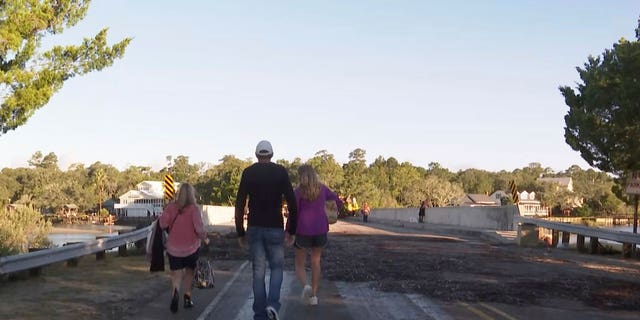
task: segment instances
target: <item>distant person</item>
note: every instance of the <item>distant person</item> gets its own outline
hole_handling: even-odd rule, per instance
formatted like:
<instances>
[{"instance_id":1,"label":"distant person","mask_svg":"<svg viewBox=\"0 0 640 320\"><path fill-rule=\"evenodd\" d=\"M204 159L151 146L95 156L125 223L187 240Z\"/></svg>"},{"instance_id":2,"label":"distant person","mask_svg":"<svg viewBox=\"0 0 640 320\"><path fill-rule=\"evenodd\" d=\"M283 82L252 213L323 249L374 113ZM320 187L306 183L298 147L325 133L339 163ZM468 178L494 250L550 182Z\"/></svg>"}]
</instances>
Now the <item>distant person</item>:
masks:
<instances>
[{"instance_id":1,"label":"distant person","mask_svg":"<svg viewBox=\"0 0 640 320\"><path fill-rule=\"evenodd\" d=\"M271 161L273 150L270 142L262 140L258 144L255 151L258 162L251 165L243 171L235 203L235 221L240 247L245 248L248 242L253 269L253 288L254 300L253 304L254 320L274 319L279 320L278 312L280 308L280 293L283 276L284 254L284 244L291 245L295 240L295 231L297 227L297 204L288 173L284 167ZM287 232L284 231L284 219L281 211L283 195L288 206ZM265 285L265 273L267 260L270 268L269 293L267 297ZM247 197L249 210L246 235L243 220L244 208Z\"/></svg>"},{"instance_id":2,"label":"distant person","mask_svg":"<svg viewBox=\"0 0 640 320\"><path fill-rule=\"evenodd\" d=\"M321 276L321 259L322 251L328 240L327 235L329 230L328 221L325 211L325 201L335 201L340 210L344 205L337 195L326 186L320 182L316 172L310 165L303 165L298 168L299 185L295 190L295 195L298 206L298 223L296 228L295 251L295 268L296 276L303 287L301 298L305 304L318 305L318 299L317 295ZM306 270L306 260L307 252L311 253L311 285L308 284Z\"/></svg>"},{"instance_id":3,"label":"distant person","mask_svg":"<svg viewBox=\"0 0 640 320\"><path fill-rule=\"evenodd\" d=\"M356 217L358 216L360 212L360 208L355 196L351 198L351 203L353 212Z\"/></svg>"},{"instance_id":4,"label":"distant person","mask_svg":"<svg viewBox=\"0 0 640 320\"><path fill-rule=\"evenodd\" d=\"M418 222L420 223L424 223L425 213L426 215L427 202L425 199L424 202L423 200L419 209L418 215L419 217Z\"/></svg>"},{"instance_id":5,"label":"distant person","mask_svg":"<svg viewBox=\"0 0 640 320\"><path fill-rule=\"evenodd\" d=\"M191 289L197 262L199 258L199 248L202 240L205 244L209 243L200 211L197 205L193 186L187 183L183 183L180 187L178 194L177 199L167 205L159 219L159 224L162 229L168 229L169 235L166 245L166 249L170 265L172 285L172 297L170 305L170 310L174 313L178 311L179 295L179 288L183 285L183 292L184 308L192 308L194 304L192 300Z\"/></svg>"},{"instance_id":6,"label":"distant person","mask_svg":"<svg viewBox=\"0 0 640 320\"><path fill-rule=\"evenodd\" d=\"M368 222L368 217L370 213L370 208L367 202L364 202L363 205L362 212L363 218L363 222L366 223Z\"/></svg>"}]
</instances>

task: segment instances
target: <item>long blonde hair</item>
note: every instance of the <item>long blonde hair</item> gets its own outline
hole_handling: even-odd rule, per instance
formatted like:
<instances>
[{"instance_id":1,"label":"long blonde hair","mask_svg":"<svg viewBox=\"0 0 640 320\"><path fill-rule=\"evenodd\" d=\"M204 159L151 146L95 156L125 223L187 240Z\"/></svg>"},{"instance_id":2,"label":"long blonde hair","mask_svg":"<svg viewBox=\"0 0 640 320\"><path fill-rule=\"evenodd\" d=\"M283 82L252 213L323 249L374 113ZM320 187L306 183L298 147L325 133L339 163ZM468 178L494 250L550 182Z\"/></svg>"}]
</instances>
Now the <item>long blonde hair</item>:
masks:
<instances>
[{"instance_id":1,"label":"long blonde hair","mask_svg":"<svg viewBox=\"0 0 640 320\"><path fill-rule=\"evenodd\" d=\"M180 187L176 201L177 206L179 211L191 204L195 205L197 204L195 196L195 190L192 185L187 183L183 183Z\"/></svg>"},{"instance_id":2,"label":"long blonde hair","mask_svg":"<svg viewBox=\"0 0 640 320\"><path fill-rule=\"evenodd\" d=\"M312 166L304 164L306 165L302 165L298 168L299 180L300 181L299 186L302 192L302 197L308 200L315 200L319 196L320 192L321 184L318 176Z\"/></svg>"}]
</instances>

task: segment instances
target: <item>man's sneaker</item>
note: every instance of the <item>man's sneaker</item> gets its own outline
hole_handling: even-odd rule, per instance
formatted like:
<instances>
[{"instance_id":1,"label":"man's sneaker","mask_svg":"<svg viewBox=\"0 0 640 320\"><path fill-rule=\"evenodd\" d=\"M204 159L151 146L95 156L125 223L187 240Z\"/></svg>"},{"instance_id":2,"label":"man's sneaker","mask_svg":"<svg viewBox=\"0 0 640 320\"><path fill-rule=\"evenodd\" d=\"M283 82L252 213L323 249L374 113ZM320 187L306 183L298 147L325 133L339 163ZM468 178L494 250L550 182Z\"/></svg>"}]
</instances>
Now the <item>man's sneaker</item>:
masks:
<instances>
[{"instance_id":1,"label":"man's sneaker","mask_svg":"<svg viewBox=\"0 0 640 320\"><path fill-rule=\"evenodd\" d=\"M301 294L301 301L304 305L305 304L309 303L309 299L311 295L312 290L311 286L307 284L304 287Z\"/></svg>"},{"instance_id":2,"label":"man's sneaker","mask_svg":"<svg viewBox=\"0 0 640 320\"><path fill-rule=\"evenodd\" d=\"M278 313L272 306L268 306L266 309L267 317L269 320L280 320Z\"/></svg>"},{"instance_id":3,"label":"man's sneaker","mask_svg":"<svg viewBox=\"0 0 640 320\"><path fill-rule=\"evenodd\" d=\"M309 303L311 306L315 306L318 305L318 298L317 296L313 296L309 298Z\"/></svg>"}]
</instances>

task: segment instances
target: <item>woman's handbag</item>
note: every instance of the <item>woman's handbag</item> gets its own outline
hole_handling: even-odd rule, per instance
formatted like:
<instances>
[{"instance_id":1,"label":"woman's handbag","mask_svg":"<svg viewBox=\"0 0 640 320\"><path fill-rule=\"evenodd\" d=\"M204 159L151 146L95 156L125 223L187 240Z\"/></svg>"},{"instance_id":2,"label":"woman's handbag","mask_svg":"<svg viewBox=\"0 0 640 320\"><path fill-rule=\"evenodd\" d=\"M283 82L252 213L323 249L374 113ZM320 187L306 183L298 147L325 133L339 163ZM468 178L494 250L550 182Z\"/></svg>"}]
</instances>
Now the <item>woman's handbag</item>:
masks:
<instances>
[{"instance_id":1,"label":"woman's handbag","mask_svg":"<svg viewBox=\"0 0 640 320\"><path fill-rule=\"evenodd\" d=\"M336 201L332 200L330 200L325 202L325 213L327 217L328 221L329 224L333 224L337 222L338 218L338 209Z\"/></svg>"}]
</instances>

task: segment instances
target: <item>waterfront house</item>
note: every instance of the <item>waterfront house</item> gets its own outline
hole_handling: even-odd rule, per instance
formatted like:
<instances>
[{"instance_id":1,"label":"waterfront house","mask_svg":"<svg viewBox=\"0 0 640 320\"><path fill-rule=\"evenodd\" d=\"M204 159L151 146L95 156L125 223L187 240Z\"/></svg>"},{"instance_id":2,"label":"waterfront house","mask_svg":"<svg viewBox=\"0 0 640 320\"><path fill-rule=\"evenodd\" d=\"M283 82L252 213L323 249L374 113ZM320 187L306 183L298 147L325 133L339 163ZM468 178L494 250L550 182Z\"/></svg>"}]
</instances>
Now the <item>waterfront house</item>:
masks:
<instances>
[{"instance_id":1,"label":"waterfront house","mask_svg":"<svg viewBox=\"0 0 640 320\"><path fill-rule=\"evenodd\" d=\"M467 206L471 207L480 206L496 206L501 204L500 201L496 201L495 199L490 196L483 194L466 194L457 201L460 206Z\"/></svg>"},{"instance_id":2,"label":"waterfront house","mask_svg":"<svg viewBox=\"0 0 640 320\"><path fill-rule=\"evenodd\" d=\"M120 203L114 205L115 209L116 215L120 217L153 217L158 216L162 212L164 204L164 186L162 181L142 181L136 185L136 188L128 191L119 197ZM175 190L178 190L180 184L175 181L174 186Z\"/></svg>"}]
</instances>

